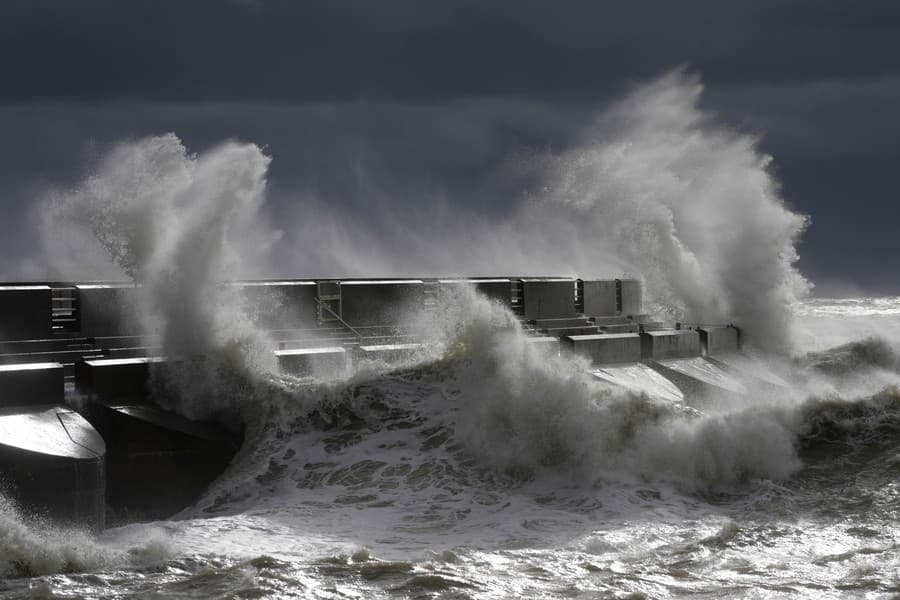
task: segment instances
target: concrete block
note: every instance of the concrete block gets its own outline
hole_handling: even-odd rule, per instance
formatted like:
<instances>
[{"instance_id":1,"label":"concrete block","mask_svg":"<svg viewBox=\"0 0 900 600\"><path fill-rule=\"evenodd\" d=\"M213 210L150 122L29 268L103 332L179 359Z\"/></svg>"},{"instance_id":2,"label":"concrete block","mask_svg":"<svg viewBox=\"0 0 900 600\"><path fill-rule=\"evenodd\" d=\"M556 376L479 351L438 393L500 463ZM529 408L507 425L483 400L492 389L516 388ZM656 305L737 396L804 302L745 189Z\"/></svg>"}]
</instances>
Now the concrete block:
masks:
<instances>
[{"instance_id":1,"label":"concrete block","mask_svg":"<svg viewBox=\"0 0 900 600\"><path fill-rule=\"evenodd\" d=\"M615 280L583 280L583 287L584 314L593 317L618 314L617 285Z\"/></svg>"},{"instance_id":2,"label":"concrete block","mask_svg":"<svg viewBox=\"0 0 900 600\"><path fill-rule=\"evenodd\" d=\"M740 344L739 331L736 327L728 326L707 326L698 328L701 347L705 355L712 356L734 353L740 351Z\"/></svg>"},{"instance_id":3,"label":"concrete block","mask_svg":"<svg viewBox=\"0 0 900 600\"><path fill-rule=\"evenodd\" d=\"M620 313L626 315L636 315L642 313L642 287L640 281L635 279L620 279L619 282L621 293L621 298Z\"/></svg>"},{"instance_id":4,"label":"concrete block","mask_svg":"<svg viewBox=\"0 0 900 600\"><path fill-rule=\"evenodd\" d=\"M314 327L317 323L317 284L313 281L257 281L235 283L241 290L247 314L257 326L269 330L298 329Z\"/></svg>"},{"instance_id":5,"label":"concrete block","mask_svg":"<svg viewBox=\"0 0 900 600\"><path fill-rule=\"evenodd\" d=\"M43 285L5 285L0 287L0 340L46 339L52 337L52 310L51 287Z\"/></svg>"},{"instance_id":6,"label":"concrete block","mask_svg":"<svg viewBox=\"0 0 900 600\"><path fill-rule=\"evenodd\" d=\"M576 335L563 338L563 342L569 349L575 353L588 358L595 364L612 364L638 362L641 360L641 337L637 334L624 333L626 334L610 334Z\"/></svg>"},{"instance_id":7,"label":"concrete block","mask_svg":"<svg viewBox=\"0 0 900 600\"><path fill-rule=\"evenodd\" d=\"M575 279L522 279L522 288L524 317L529 320L572 317L577 315L575 308Z\"/></svg>"},{"instance_id":8,"label":"concrete block","mask_svg":"<svg viewBox=\"0 0 900 600\"><path fill-rule=\"evenodd\" d=\"M144 358L128 358L84 360L75 364L75 387L81 393L108 402L146 402L148 398L147 383L149 379L151 365L166 362L162 357L148 357Z\"/></svg>"},{"instance_id":9,"label":"concrete block","mask_svg":"<svg viewBox=\"0 0 900 600\"><path fill-rule=\"evenodd\" d=\"M376 281L340 281L341 313L343 321L353 327L402 325L409 314L414 314L424 307L425 287L421 280L380 280Z\"/></svg>"},{"instance_id":10,"label":"concrete block","mask_svg":"<svg viewBox=\"0 0 900 600\"><path fill-rule=\"evenodd\" d=\"M329 347L318 347L276 350L275 353L279 368L282 373L300 376L334 377L345 374L350 367L350 356L344 347L333 346Z\"/></svg>"},{"instance_id":11,"label":"concrete block","mask_svg":"<svg viewBox=\"0 0 900 600\"><path fill-rule=\"evenodd\" d=\"M662 359L696 357L700 355L699 336L698 331L690 330L662 330L660 331L646 331L640 334L642 358L657 360Z\"/></svg>"},{"instance_id":12,"label":"concrete block","mask_svg":"<svg viewBox=\"0 0 900 600\"><path fill-rule=\"evenodd\" d=\"M652 367L672 381L681 388L692 401L700 401L724 394L747 395L747 388L733 376L717 365L701 357L688 358L662 360L650 363Z\"/></svg>"},{"instance_id":13,"label":"concrete block","mask_svg":"<svg viewBox=\"0 0 900 600\"><path fill-rule=\"evenodd\" d=\"M103 439L86 420L76 413L62 406L0 408L0 491L30 512L46 515L57 522L98 530L104 528L105 514L105 459L106 447Z\"/></svg>"},{"instance_id":14,"label":"concrete block","mask_svg":"<svg viewBox=\"0 0 900 600\"><path fill-rule=\"evenodd\" d=\"M167 517L193 503L204 490L225 468L240 446L241 437L213 424L193 421L153 404L113 404L98 400L87 402L84 410L87 418L105 440L107 447L107 503L114 511L127 514L133 519L159 519Z\"/></svg>"},{"instance_id":15,"label":"concrete block","mask_svg":"<svg viewBox=\"0 0 900 600\"><path fill-rule=\"evenodd\" d=\"M64 372L62 364L54 362L5 365L0 365L0 407L42 405L52 404L59 405L64 404Z\"/></svg>"},{"instance_id":16,"label":"concrete block","mask_svg":"<svg viewBox=\"0 0 900 600\"><path fill-rule=\"evenodd\" d=\"M133 284L125 283L107 283L105 284L80 284L75 286L78 292L78 311L81 335L87 337L138 336L142 331L137 319L136 300L137 290Z\"/></svg>"}]
</instances>

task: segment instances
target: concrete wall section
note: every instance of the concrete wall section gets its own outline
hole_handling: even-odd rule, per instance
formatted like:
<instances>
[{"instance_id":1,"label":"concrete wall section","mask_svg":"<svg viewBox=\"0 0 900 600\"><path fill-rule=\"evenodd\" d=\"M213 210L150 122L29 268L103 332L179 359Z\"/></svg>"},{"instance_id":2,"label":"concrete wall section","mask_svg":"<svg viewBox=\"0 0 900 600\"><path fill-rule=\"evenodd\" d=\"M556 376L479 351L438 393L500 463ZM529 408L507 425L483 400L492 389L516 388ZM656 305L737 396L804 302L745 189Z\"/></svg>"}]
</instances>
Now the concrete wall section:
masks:
<instances>
[{"instance_id":1,"label":"concrete wall section","mask_svg":"<svg viewBox=\"0 0 900 600\"><path fill-rule=\"evenodd\" d=\"M317 284L312 281L266 281L264 282L245 282L234 284L239 287L243 296L245 311L254 323L261 328L269 330L290 329L303 329L315 327L317 323Z\"/></svg>"},{"instance_id":2,"label":"concrete wall section","mask_svg":"<svg viewBox=\"0 0 900 600\"><path fill-rule=\"evenodd\" d=\"M621 279L619 282L621 290L621 305L620 310L623 315L636 315L642 313L642 289L640 281L633 279Z\"/></svg>"},{"instance_id":3,"label":"concrete wall section","mask_svg":"<svg viewBox=\"0 0 900 600\"><path fill-rule=\"evenodd\" d=\"M584 314L591 317L604 316L612 316L618 314L618 307L616 285L616 280L583 280Z\"/></svg>"},{"instance_id":4,"label":"concrete wall section","mask_svg":"<svg viewBox=\"0 0 900 600\"><path fill-rule=\"evenodd\" d=\"M529 320L548 318L559 318L575 316L575 279L521 279L522 285L524 317Z\"/></svg>"},{"instance_id":5,"label":"concrete wall section","mask_svg":"<svg viewBox=\"0 0 900 600\"><path fill-rule=\"evenodd\" d=\"M63 365L59 363L29 363L31 364L0 365L0 407L39 405L49 404L58 405L64 404L64 374Z\"/></svg>"},{"instance_id":6,"label":"concrete wall section","mask_svg":"<svg viewBox=\"0 0 900 600\"><path fill-rule=\"evenodd\" d=\"M78 291L78 311L80 323L81 336L92 337L136 336L141 334L141 328L137 320L135 307L137 291L133 284L116 283L112 284L81 284L75 286Z\"/></svg>"},{"instance_id":7,"label":"concrete wall section","mask_svg":"<svg viewBox=\"0 0 900 600\"><path fill-rule=\"evenodd\" d=\"M699 335L697 331L691 330L666 330L660 331L644 332L640 334L642 358L655 360L675 358L685 358L699 356L700 352Z\"/></svg>"},{"instance_id":8,"label":"concrete wall section","mask_svg":"<svg viewBox=\"0 0 900 600\"><path fill-rule=\"evenodd\" d=\"M714 356L738 352L740 348L739 330L735 327L729 326L711 326L699 328L701 346L705 354L709 356Z\"/></svg>"},{"instance_id":9,"label":"concrete wall section","mask_svg":"<svg viewBox=\"0 0 900 600\"><path fill-rule=\"evenodd\" d=\"M637 334L620 334L575 335L564 338L564 342L571 351L590 359L594 364L616 364L637 362L641 360L641 337Z\"/></svg>"},{"instance_id":10,"label":"concrete wall section","mask_svg":"<svg viewBox=\"0 0 900 600\"><path fill-rule=\"evenodd\" d=\"M417 313L424 307L424 283L420 280L382 280L378 281L342 281L340 285L342 319L352 327L401 325L409 315Z\"/></svg>"},{"instance_id":11,"label":"concrete wall section","mask_svg":"<svg viewBox=\"0 0 900 600\"><path fill-rule=\"evenodd\" d=\"M108 402L146 402L148 394L147 386L151 364L165 362L160 358L126 358L116 359L83 360L75 364L75 387L80 393L101 399Z\"/></svg>"},{"instance_id":12,"label":"concrete wall section","mask_svg":"<svg viewBox=\"0 0 900 600\"><path fill-rule=\"evenodd\" d=\"M46 339L52 337L52 310L51 287L40 285L35 286L27 285L0 286L0 340Z\"/></svg>"}]
</instances>

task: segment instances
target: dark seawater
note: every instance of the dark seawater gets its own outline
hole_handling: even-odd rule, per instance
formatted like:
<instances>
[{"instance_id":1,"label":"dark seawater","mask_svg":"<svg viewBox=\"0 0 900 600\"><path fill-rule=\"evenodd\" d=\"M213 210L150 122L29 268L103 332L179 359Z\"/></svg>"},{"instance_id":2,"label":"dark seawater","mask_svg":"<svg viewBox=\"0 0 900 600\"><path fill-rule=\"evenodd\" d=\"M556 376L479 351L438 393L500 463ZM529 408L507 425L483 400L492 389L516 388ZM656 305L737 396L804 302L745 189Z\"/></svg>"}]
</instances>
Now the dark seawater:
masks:
<instances>
[{"instance_id":1,"label":"dark seawater","mask_svg":"<svg viewBox=\"0 0 900 600\"><path fill-rule=\"evenodd\" d=\"M324 382L263 377L243 404L248 440L230 468L194 506L166 521L129 524L95 536L38 522L5 503L0 509L0 595L5 598L651 598L900 597L900 392L896 345L900 340L900 298L808 302L796 307L801 358L771 365L772 371L793 384L791 390L752 384L750 397L711 402L695 411L607 388L585 376L583 364L540 357L513 327L471 327L463 343L393 370L375 364L347 381Z\"/></svg>"}]
</instances>

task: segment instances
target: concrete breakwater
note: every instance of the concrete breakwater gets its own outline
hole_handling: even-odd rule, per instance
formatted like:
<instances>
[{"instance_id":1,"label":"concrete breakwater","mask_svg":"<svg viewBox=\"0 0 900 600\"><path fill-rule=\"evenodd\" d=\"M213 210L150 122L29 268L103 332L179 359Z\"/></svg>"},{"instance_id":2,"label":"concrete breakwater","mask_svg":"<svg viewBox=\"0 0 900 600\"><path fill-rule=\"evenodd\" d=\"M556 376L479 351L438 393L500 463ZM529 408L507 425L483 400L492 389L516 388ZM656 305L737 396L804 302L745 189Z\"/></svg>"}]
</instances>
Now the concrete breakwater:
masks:
<instances>
[{"instance_id":1,"label":"concrete breakwater","mask_svg":"<svg viewBox=\"0 0 900 600\"><path fill-rule=\"evenodd\" d=\"M165 517L190 504L227 465L241 444L241 433L215 423L193 421L158 406L147 388L152 369L166 367L159 337L147 332L136 317L140 287L121 282L81 283L40 282L0 285L0 486L26 509L102 529L108 515L114 520ZM356 363L374 360L390 363L413 356L422 345L421 331L408 317L438 310L442 298L465 284L517 315L531 341L550 354L577 354L590 360L592 376L605 383L672 402L697 402L711 395L747 393L731 365L739 363L740 331L732 326L667 327L642 313L641 282L626 279L592 280L552 277L455 279L305 279L223 283L241 295L248 317L268 334L279 370L288 375L331 377L350 372Z\"/></svg>"}]
</instances>

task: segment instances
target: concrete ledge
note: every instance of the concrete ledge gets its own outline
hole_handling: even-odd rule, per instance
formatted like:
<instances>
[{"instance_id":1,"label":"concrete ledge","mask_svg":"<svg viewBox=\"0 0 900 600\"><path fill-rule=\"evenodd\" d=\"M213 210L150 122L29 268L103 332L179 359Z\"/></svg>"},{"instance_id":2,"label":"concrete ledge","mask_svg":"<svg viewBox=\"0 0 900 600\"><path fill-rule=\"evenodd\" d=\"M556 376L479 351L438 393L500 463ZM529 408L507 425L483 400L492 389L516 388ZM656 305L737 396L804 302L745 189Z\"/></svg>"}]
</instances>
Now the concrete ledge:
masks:
<instances>
[{"instance_id":1,"label":"concrete ledge","mask_svg":"<svg viewBox=\"0 0 900 600\"><path fill-rule=\"evenodd\" d=\"M736 327L730 326L707 326L698 328L701 347L705 355L712 356L734 353L740 351L740 338L739 331Z\"/></svg>"},{"instance_id":2,"label":"concrete ledge","mask_svg":"<svg viewBox=\"0 0 900 600\"><path fill-rule=\"evenodd\" d=\"M593 317L595 325L602 327L614 325L632 324L633 320L627 316L596 316Z\"/></svg>"},{"instance_id":3,"label":"concrete ledge","mask_svg":"<svg viewBox=\"0 0 900 600\"><path fill-rule=\"evenodd\" d=\"M345 373L350 365L350 356L344 347L328 346L321 347L290 349L274 351L279 368L282 373L298 376L335 376Z\"/></svg>"},{"instance_id":4,"label":"concrete ledge","mask_svg":"<svg viewBox=\"0 0 900 600\"><path fill-rule=\"evenodd\" d=\"M599 328L610 334L631 333L638 333L640 329L639 325L635 323L630 323L626 324L603 325Z\"/></svg>"},{"instance_id":5,"label":"concrete ledge","mask_svg":"<svg viewBox=\"0 0 900 600\"><path fill-rule=\"evenodd\" d=\"M0 407L46 405L64 405L64 369L62 364L54 362L5 365L0 365Z\"/></svg>"},{"instance_id":6,"label":"concrete ledge","mask_svg":"<svg viewBox=\"0 0 900 600\"><path fill-rule=\"evenodd\" d=\"M686 358L700 355L699 333L693 330L662 330L641 333L641 355L643 359L653 359Z\"/></svg>"},{"instance_id":7,"label":"concrete ledge","mask_svg":"<svg viewBox=\"0 0 900 600\"><path fill-rule=\"evenodd\" d=\"M575 335L564 338L564 342L570 350L579 355L587 357L595 364L611 364L637 362L641 360L641 339L639 335L628 333L624 334L609 334Z\"/></svg>"}]
</instances>

